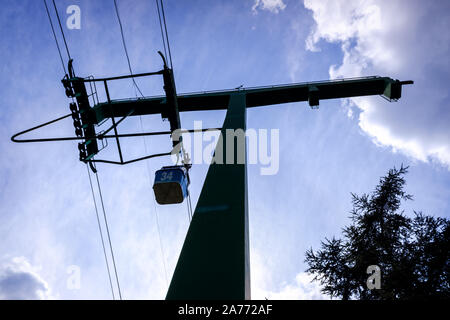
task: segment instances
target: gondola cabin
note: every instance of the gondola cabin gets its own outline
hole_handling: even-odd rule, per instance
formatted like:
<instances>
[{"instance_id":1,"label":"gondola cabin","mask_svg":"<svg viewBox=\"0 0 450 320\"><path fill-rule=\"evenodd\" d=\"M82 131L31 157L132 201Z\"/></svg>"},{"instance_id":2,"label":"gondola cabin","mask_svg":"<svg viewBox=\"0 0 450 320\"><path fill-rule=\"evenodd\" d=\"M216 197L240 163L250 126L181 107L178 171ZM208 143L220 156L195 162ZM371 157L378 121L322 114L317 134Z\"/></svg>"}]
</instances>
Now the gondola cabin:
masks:
<instances>
[{"instance_id":1,"label":"gondola cabin","mask_svg":"<svg viewBox=\"0 0 450 320\"><path fill-rule=\"evenodd\" d=\"M158 204L170 204L181 203L188 194L189 177L186 168L183 166L168 166L156 171L154 184L153 187L156 200Z\"/></svg>"}]
</instances>

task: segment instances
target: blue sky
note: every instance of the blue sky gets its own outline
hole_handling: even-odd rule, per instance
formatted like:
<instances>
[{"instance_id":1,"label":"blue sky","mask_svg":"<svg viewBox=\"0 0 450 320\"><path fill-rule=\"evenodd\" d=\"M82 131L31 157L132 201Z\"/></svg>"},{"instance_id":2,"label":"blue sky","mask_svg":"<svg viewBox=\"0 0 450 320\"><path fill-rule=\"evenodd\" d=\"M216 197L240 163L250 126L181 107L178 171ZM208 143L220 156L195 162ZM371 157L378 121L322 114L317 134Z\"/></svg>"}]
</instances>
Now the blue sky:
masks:
<instances>
[{"instance_id":1,"label":"blue sky","mask_svg":"<svg viewBox=\"0 0 450 320\"><path fill-rule=\"evenodd\" d=\"M248 178L250 226L252 298L318 299L322 296L305 274L304 253L310 247L317 248L325 237L339 236L348 219L351 203L350 192L360 193L372 191L379 178L394 166L409 165L406 190L414 196L414 201L404 204L405 214L412 215L414 210L436 216L449 217L450 175L450 119L448 85L450 79L449 50L450 6L447 1L311 1L307 0L187 1L166 0L165 7L178 93L197 91L320 80L332 78L377 75L415 81L415 85L405 87L402 99L396 103L389 103L378 96L348 100L322 101L319 110L311 110L305 102L247 110L247 128L280 129L280 170L275 176L261 176L259 165L250 165ZM1 163L0 168L0 298L110 299L111 295L86 168L78 159L77 143L14 144L8 139L16 132L67 113L69 102L60 83L63 73L43 3L39 1L3 1L0 16L1 51L0 104ZM154 171L167 164L167 158L122 167L98 165L123 298L128 299L163 299L167 290L165 271L170 281L188 226L186 205L160 206L154 204L151 186ZM74 3L81 8L81 30L65 30L77 75L98 77L127 74L128 70L112 1L57 0L63 22L68 16L64 10ZM155 1L118 1L133 72L159 71L162 62L156 52L162 48ZM217 127L223 123L225 111L182 113L182 126L190 128L195 120L202 120L205 126ZM193 207L197 201L208 165L195 165L191 171ZM124 81L111 88L113 98L133 97L135 93L130 82ZM145 130L167 130L169 125L157 115L142 118ZM142 138L123 142L127 157L145 154ZM72 122L68 120L40 133L61 136L73 135ZM161 83L155 80L138 80L145 95L162 94ZM166 152L169 145L168 137L145 140L150 152ZM80 289L67 288L71 265L81 268ZM139 119L128 119L120 126L123 132L140 131ZM103 154L115 157L113 141ZM159 223L161 240L158 236L156 218Z\"/></svg>"}]
</instances>

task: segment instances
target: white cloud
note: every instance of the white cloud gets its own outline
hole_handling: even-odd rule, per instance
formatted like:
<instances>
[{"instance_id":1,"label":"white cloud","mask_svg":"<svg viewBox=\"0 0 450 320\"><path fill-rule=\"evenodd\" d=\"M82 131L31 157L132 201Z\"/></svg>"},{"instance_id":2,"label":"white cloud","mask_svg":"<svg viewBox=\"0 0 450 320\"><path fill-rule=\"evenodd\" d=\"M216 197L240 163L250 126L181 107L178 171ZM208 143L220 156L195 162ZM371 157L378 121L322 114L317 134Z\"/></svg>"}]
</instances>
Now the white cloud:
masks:
<instances>
[{"instance_id":1,"label":"white cloud","mask_svg":"<svg viewBox=\"0 0 450 320\"><path fill-rule=\"evenodd\" d=\"M450 30L450 2L401 1L381 1L369 0L337 1L329 0L322 1L304 0L305 7L311 10L315 24L306 42L307 49L318 52L321 39L340 45L344 55L341 64L330 66L329 73L331 78L373 75L388 76L402 80L415 80L415 85L404 87L403 96L397 104L390 104L380 99L369 97L351 99L351 104L362 111L359 115L359 125L378 145L387 146L420 161L437 161L450 168L450 119L448 89L447 83L450 79L449 47L450 37L446 30Z\"/></svg>"},{"instance_id":2,"label":"white cloud","mask_svg":"<svg viewBox=\"0 0 450 320\"><path fill-rule=\"evenodd\" d=\"M268 261L263 261L263 257L257 252L252 252L251 259L251 298L255 300L262 300L266 299L271 300L323 300L330 299L329 297L321 293L321 288L319 282L316 281L312 282L313 277L304 272L299 272L290 283L282 283L281 286L275 284L268 265Z\"/></svg>"},{"instance_id":3,"label":"white cloud","mask_svg":"<svg viewBox=\"0 0 450 320\"><path fill-rule=\"evenodd\" d=\"M38 274L36 268L30 265L26 258L22 257L16 257L9 260L5 260L0 266L0 299L21 300L32 300L47 299L51 298L50 294L50 290L47 283Z\"/></svg>"},{"instance_id":4,"label":"white cloud","mask_svg":"<svg viewBox=\"0 0 450 320\"><path fill-rule=\"evenodd\" d=\"M256 13L258 9L263 10L267 10L273 13L277 13L281 10L284 10L286 6L283 2L283 0L255 0L255 2L252 8L252 12Z\"/></svg>"},{"instance_id":5,"label":"white cloud","mask_svg":"<svg viewBox=\"0 0 450 320\"><path fill-rule=\"evenodd\" d=\"M330 299L328 296L321 294L320 287L317 282L311 282L313 277L304 272L302 272L297 274L293 283L289 284L284 284L279 291L269 291L266 293L269 300L319 300Z\"/></svg>"},{"instance_id":6,"label":"white cloud","mask_svg":"<svg viewBox=\"0 0 450 320\"><path fill-rule=\"evenodd\" d=\"M331 298L321 293L321 289L320 285L316 282L312 282L313 276L309 275L305 272L301 272L296 275L294 280L290 283L283 283L279 290L271 290L258 286L252 290L252 299L258 299L279 300L325 300Z\"/></svg>"}]
</instances>

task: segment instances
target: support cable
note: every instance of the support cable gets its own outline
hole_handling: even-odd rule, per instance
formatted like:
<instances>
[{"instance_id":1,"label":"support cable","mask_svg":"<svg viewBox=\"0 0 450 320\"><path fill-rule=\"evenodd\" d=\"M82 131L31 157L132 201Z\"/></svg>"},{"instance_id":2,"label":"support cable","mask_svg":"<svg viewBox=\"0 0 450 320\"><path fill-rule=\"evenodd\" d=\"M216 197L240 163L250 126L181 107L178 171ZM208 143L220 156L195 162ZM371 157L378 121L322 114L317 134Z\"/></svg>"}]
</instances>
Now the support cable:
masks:
<instances>
[{"instance_id":1,"label":"support cable","mask_svg":"<svg viewBox=\"0 0 450 320\"><path fill-rule=\"evenodd\" d=\"M160 250L162 258L163 265L166 284L168 288L168 281L167 270L165 260L165 256L163 247L162 242L161 234L159 225L159 221L158 214L155 202L157 202L156 201L153 193L153 201L155 213L155 218L157 227L159 243L160 245ZM151 188L151 171L149 167L149 163L150 162L146 161L146 166L148 179L150 188ZM145 153L148 154L147 145L146 141L145 136L142 136L144 145ZM142 119L140 116L140 121L141 131L144 132L144 131Z\"/></svg>"},{"instance_id":2,"label":"support cable","mask_svg":"<svg viewBox=\"0 0 450 320\"><path fill-rule=\"evenodd\" d=\"M188 195L186 199L186 201L188 213L189 222L193 221L192 220L192 208L190 202L190 195L188 192Z\"/></svg>"},{"instance_id":3,"label":"support cable","mask_svg":"<svg viewBox=\"0 0 450 320\"><path fill-rule=\"evenodd\" d=\"M62 65L63 66L64 74L68 74L67 73L61 51L56 35L52 21L49 11L46 1L47 0L43 0L46 10L51 27L52 31L55 41L59 55Z\"/></svg>"},{"instance_id":4,"label":"support cable","mask_svg":"<svg viewBox=\"0 0 450 320\"><path fill-rule=\"evenodd\" d=\"M190 181L189 174L189 170L192 165L188 162L190 162L190 158L183 145L183 143L181 140L181 148L180 152L183 158L182 162L185 167L187 171L188 184ZM187 197L186 201L188 210L189 222L191 222L193 216L192 207L189 188L187 192ZM178 156L177 158L177 164L178 162Z\"/></svg>"},{"instance_id":5,"label":"support cable","mask_svg":"<svg viewBox=\"0 0 450 320\"><path fill-rule=\"evenodd\" d=\"M188 220L190 223L191 219L191 215L189 209L189 205L188 201L186 201L187 206Z\"/></svg>"},{"instance_id":6,"label":"support cable","mask_svg":"<svg viewBox=\"0 0 450 320\"><path fill-rule=\"evenodd\" d=\"M166 44L165 40L164 35L163 27L161 17L160 8L158 0L155 0L157 7L159 21L161 34L164 49L164 53L165 57L167 57Z\"/></svg>"},{"instance_id":7,"label":"support cable","mask_svg":"<svg viewBox=\"0 0 450 320\"><path fill-rule=\"evenodd\" d=\"M167 26L165 17L165 13L164 9L163 2L164 1L160 0L161 2L161 8L163 19L165 32L167 44L167 48L168 48L170 63L172 71L173 69L172 59L171 55L170 44L168 36Z\"/></svg>"},{"instance_id":8,"label":"support cable","mask_svg":"<svg viewBox=\"0 0 450 320\"><path fill-rule=\"evenodd\" d=\"M191 196L189 191L188 195L188 199L190 211L190 218L191 220L189 221L192 221L193 215L192 205L191 200Z\"/></svg>"},{"instance_id":9,"label":"support cable","mask_svg":"<svg viewBox=\"0 0 450 320\"><path fill-rule=\"evenodd\" d=\"M116 15L119 23L122 41L123 46L127 60L129 69L131 75L133 75L132 69L128 52L125 40L122 24L120 17L118 8L116 0L114 0L114 3ZM133 83L135 87L139 92L142 97L144 97L134 78L132 78Z\"/></svg>"},{"instance_id":10,"label":"support cable","mask_svg":"<svg viewBox=\"0 0 450 320\"><path fill-rule=\"evenodd\" d=\"M160 229L158 214L156 206L156 201L154 193L152 191L153 195L153 201L155 213L159 241L162 258L164 269L166 284L167 288L169 285L169 283L167 274L167 270L165 260L165 255L164 253L162 241Z\"/></svg>"},{"instance_id":11,"label":"support cable","mask_svg":"<svg viewBox=\"0 0 450 320\"><path fill-rule=\"evenodd\" d=\"M55 0L52 0L53 4L57 17L60 28L63 38L65 46L69 60L71 60L71 58L68 46L66 40L64 32L62 26L58 11L55 2Z\"/></svg>"},{"instance_id":12,"label":"support cable","mask_svg":"<svg viewBox=\"0 0 450 320\"><path fill-rule=\"evenodd\" d=\"M99 194L101 202L104 219L106 228L109 245L111 253L112 261L114 269L118 290L120 300L122 300L122 298L119 280L116 265L115 260L112 243L110 235L108 223L102 195L100 184L97 171L95 173Z\"/></svg>"},{"instance_id":13,"label":"support cable","mask_svg":"<svg viewBox=\"0 0 450 320\"><path fill-rule=\"evenodd\" d=\"M90 171L88 165L86 164L89 180L90 185L95 209L98 226L102 244L103 251L107 269L110 286L113 299L114 300L115 300L115 296L113 287L112 282L110 269L105 246L103 234L99 217L97 204L96 202L95 195L93 187L92 180L90 175Z\"/></svg>"}]
</instances>

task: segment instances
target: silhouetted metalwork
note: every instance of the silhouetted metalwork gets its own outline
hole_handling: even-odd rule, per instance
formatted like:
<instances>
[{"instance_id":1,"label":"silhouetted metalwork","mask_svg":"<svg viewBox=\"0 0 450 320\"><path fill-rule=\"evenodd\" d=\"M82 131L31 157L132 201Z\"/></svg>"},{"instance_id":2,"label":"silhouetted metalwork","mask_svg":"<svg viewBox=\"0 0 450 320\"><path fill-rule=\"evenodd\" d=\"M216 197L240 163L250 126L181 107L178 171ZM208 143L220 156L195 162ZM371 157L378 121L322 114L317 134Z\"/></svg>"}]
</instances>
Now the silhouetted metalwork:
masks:
<instances>
[{"instance_id":1,"label":"silhouetted metalwork","mask_svg":"<svg viewBox=\"0 0 450 320\"><path fill-rule=\"evenodd\" d=\"M240 86L235 89L182 94L177 94L172 69L168 67L164 55L159 52L163 60L163 69L159 71L106 78L83 78L75 76L71 59L68 66L69 73L62 80L67 96L73 100L69 107L72 113L18 133L11 138L15 142L31 142L81 140L78 146L80 160L89 164L95 172L94 162L123 165L180 152L180 148L176 148L177 142L173 140L171 151L125 160L120 144L120 138L172 134L181 128L179 112L214 110L227 110L220 139L225 140L225 129L245 129L247 108L307 101L311 108L317 108L321 100L361 96L380 95L391 101L397 101L402 95L402 86L414 83L376 76L250 88ZM211 164L180 255L167 295L166 299L250 299L250 283L248 223L247 184L246 164L236 162L232 165ZM122 79L163 75L165 96L115 100L110 99L108 82ZM184 162L185 174L163 181L157 173L154 186L156 200L161 204L182 202L188 193L188 164ZM158 114L170 122L170 131L118 134L119 125L129 117ZM69 117L73 118L76 137L17 139L21 135ZM99 147L108 138L115 139L120 160L98 159L94 158L100 151ZM103 102L98 101L96 83L103 83L107 100ZM103 132L96 132L96 127L110 118L113 124ZM158 174L169 173L173 168L163 168ZM193 132L197 130L183 130L181 132ZM226 158L226 149L222 153ZM88 95L87 84L90 90ZM89 98L93 101L92 107Z\"/></svg>"}]
</instances>

